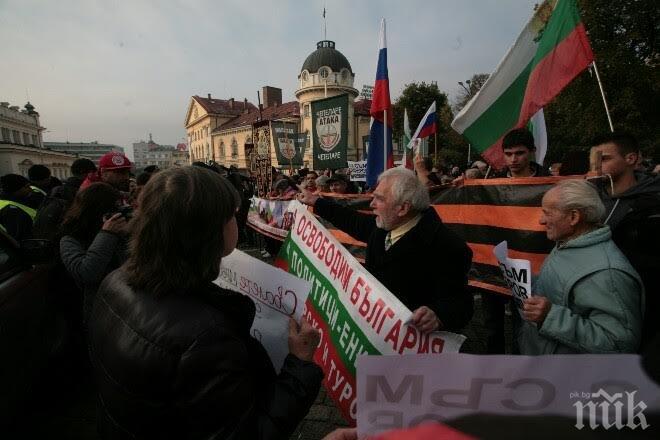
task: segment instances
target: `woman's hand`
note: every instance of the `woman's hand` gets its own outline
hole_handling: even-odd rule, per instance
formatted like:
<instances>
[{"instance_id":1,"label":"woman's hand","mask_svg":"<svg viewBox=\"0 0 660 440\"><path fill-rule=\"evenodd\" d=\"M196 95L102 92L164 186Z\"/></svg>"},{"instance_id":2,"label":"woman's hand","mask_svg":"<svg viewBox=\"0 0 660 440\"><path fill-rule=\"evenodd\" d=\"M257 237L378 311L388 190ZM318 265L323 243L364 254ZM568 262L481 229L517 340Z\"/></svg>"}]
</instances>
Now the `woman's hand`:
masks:
<instances>
[{"instance_id":1,"label":"woman's hand","mask_svg":"<svg viewBox=\"0 0 660 440\"><path fill-rule=\"evenodd\" d=\"M125 218L121 213L116 213L103 222L102 230L112 233L117 234L128 234L128 223Z\"/></svg>"},{"instance_id":2,"label":"woman's hand","mask_svg":"<svg viewBox=\"0 0 660 440\"><path fill-rule=\"evenodd\" d=\"M292 317L289 321L289 330L288 343L290 353L302 360L307 361L311 361L318 345L320 340L320 332L311 326L311 325L304 317L301 320L300 326Z\"/></svg>"}]
</instances>

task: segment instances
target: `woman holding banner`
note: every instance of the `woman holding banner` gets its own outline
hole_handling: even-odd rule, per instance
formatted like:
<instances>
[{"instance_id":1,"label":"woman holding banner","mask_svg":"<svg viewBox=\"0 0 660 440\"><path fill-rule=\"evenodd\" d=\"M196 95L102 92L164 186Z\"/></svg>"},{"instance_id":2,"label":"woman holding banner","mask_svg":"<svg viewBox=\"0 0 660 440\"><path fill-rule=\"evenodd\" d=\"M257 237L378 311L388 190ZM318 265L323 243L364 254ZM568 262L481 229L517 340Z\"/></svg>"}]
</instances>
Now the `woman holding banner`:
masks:
<instances>
[{"instance_id":1,"label":"woman holding banner","mask_svg":"<svg viewBox=\"0 0 660 440\"><path fill-rule=\"evenodd\" d=\"M177 438L286 439L309 410L319 390L323 372L311 361L320 336L307 322L290 322L288 355L280 373L276 374L263 346L249 334L256 308L248 297L218 287L212 282L218 277L221 258L233 252L237 239L237 228L234 214L240 202L235 190L228 181L216 173L198 167L171 168L153 176L140 194L139 207L131 224L133 232L127 263L105 279L97 295L90 320L89 347L99 392L99 432L102 438Z\"/></svg>"}]
</instances>

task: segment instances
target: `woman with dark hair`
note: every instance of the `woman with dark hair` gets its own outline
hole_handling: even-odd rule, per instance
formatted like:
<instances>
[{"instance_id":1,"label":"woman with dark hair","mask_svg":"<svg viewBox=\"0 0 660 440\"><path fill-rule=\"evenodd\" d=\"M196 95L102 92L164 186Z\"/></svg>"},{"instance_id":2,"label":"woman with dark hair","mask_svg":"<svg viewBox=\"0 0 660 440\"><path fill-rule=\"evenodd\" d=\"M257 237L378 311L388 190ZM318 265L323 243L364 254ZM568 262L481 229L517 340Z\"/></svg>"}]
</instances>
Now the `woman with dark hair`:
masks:
<instances>
[{"instance_id":1,"label":"woman with dark hair","mask_svg":"<svg viewBox=\"0 0 660 440\"><path fill-rule=\"evenodd\" d=\"M125 237L128 232L127 220L122 214L116 213L121 197L120 192L109 184L100 182L92 184L77 193L72 205L66 213L61 227L60 254L64 266L83 293L82 322L86 323L91 307L92 299L104 277L123 263L125 258Z\"/></svg>"},{"instance_id":2,"label":"woman with dark hair","mask_svg":"<svg viewBox=\"0 0 660 440\"><path fill-rule=\"evenodd\" d=\"M200 167L191 166L165 170L153 176L141 192L132 226L128 263L106 277L96 297L90 321L89 350L100 394L98 423L101 438L149 438L287 439L313 403L320 387L323 372L311 361L319 340L318 332L307 322L290 321L289 353L280 373L276 374L264 347L249 334L255 315L255 305L249 297L217 287L213 282L218 276L221 259L233 251L237 240L236 211L240 204L238 194L229 182L218 174Z\"/></svg>"}]
</instances>

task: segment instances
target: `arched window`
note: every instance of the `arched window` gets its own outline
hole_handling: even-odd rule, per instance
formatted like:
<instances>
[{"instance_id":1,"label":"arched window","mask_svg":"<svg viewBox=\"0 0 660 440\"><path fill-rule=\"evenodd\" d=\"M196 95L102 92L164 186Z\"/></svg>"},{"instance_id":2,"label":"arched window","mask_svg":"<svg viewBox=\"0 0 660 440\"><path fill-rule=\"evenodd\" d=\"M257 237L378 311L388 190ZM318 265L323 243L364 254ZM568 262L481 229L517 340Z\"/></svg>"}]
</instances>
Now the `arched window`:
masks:
<instances>
[{"instance_id":1,"label":"arched window","mask_svg":"<svg viewBox=\"0 0 660 440\"><path fill-rule=\"evenodd\" d=\"M220 150L219 155L220 153L220 158L225 158L225 145L223 141L221 141L220 144L219 148Z\"/></svg>"},{"instance_id":2,"label":"arched window","mask_svg":"<svg viewBox=\"0 0 660 440\"><path fill-rule=\"evenodd\" d=\"M238 144L235 138L232 138L231 145L231 150L232 158L237 158L238 156Z\"/></svg>"},{"instance_id":3,"label":"arched window","mask_svg":"<svg viewBox=\"0 0 660 440\"><path fill-rule=\"evenodd\" d=\"M324 67L323 67L319 69L319 74L321 78L326 79L329 75L329 69Z\"/></svg>"}]
</instances>

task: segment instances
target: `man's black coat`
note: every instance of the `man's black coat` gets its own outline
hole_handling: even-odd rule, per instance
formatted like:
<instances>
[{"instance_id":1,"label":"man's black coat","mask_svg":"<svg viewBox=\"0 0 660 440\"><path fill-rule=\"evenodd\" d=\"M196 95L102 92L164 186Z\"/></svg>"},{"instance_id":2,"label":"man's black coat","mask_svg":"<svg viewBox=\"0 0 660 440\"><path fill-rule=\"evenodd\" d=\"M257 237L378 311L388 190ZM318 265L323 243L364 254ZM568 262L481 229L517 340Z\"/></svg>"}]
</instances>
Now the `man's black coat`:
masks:
<instances>
[{"instance_id":1,"label":"man's black coat","mask_svg":"<svg viewBox=\"0 0 660 440\"><path fill-rule=\"evenodd\" d=\"M425 210L418 224L402 237L386 251L384 243L387 231L377 227L374 215L362 214L348 208L342 207L327 199L319 198L314 207L316 213L356 239L367 243L366 268L373 275L412 311L421 306L427 306L434 311L443 324L441 330L456 331L465 326L473 315L473 299L467 290L467 274L471 266L472 252L463 239L445 227L432 206Z\"/></svg>"}]
</instances>

